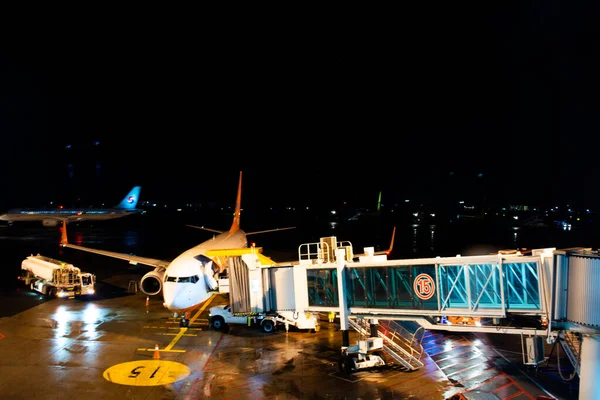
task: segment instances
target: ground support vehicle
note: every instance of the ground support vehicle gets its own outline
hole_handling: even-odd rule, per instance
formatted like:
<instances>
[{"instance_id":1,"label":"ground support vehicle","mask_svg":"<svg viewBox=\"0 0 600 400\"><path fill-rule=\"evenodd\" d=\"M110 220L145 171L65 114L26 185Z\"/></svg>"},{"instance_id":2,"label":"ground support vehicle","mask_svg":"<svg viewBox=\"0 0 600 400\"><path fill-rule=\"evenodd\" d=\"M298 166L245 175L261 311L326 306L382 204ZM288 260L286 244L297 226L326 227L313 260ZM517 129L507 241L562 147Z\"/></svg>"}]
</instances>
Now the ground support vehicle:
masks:
<instances>
[{"instance_id":1,"label":"ground support vehicle","mask_svg":"<svg viewBox=\"0 0 600 400\"><path fill-rule=\"evenodd\" d=\"M341 357L339 363L340 370L346 373L350 373L360 369L371 368L387 365L382 357L383 353L383 339L379 337L371 337L364 340L358 340L358 344L354 346L343 346L341 350Z\"/></svg>"},{"instance_id":2,"label":"ground support vehicle","mask_svg":"<svg viewBox=\"0 0 600 400\"><path fill-rule=\"evenodd\" d=\"M95 293L95 286L96 276L90 273L83 272L77 267L68 263L37 254L36 256L30 255L22 261L20 279L32 290L51 297L64 297L73 298L77 296L92 295Z\"/></svg>"},{"instance_id":3,"label":"ground support vehicle","mask_svg":"<svg viewBox=\"0 0 600 400\"><path fill-rule=\"evenodd\" d=\"M318 320L318 314L314 313L310 313L287 311L264 313L253 313L244 315L240 314L233 315L230 305L218 305L209 309L209 320L213 328L217 330L225 329L230 324L239 324L259 327L266 333L270 333L279 328L284 328L288 330L290 326L300 329L313 329L317 332L320 328Z\"/></svg>"}]
</instances>

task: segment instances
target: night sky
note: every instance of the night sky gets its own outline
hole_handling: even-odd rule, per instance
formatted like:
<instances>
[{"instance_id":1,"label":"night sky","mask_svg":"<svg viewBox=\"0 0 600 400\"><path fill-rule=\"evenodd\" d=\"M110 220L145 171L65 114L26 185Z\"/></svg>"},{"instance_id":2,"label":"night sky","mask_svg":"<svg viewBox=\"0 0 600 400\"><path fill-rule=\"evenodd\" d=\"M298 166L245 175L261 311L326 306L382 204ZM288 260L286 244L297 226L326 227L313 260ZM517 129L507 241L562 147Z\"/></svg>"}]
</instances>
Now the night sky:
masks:
<instances>
[{"instance_id":1,"label":"night sky","mask_svg":"<svg viewBox=\"0 0 600 400\"><path fill-rule=\"evenodd\" d=\"M117 203L133 185L143 185L141 198L156 201L233 202L239 170L244 171L244 205L267 201L275 204L333 202L374 203L380 190L389 202L407 198L474 197L514 203L540 203L569 202L597 208L600 172L597 160L599 66L597 36L598 6L581 5L570 9L551 1L475 9L441 8L435 13L412 15L408 9L395 19L361 21L355 18L334 24L324 19L297 25L283 21L246 27L222 26L219 31L197 30L173 23L172 29L134 29L109 36L98 35L81 46L60 48L50 45L0 55L0 116L2 185L0 211L13 207L46 205L49 200ZM73 165L74 177L68 178L68 164Z\"/></svg>"}]
</instances>

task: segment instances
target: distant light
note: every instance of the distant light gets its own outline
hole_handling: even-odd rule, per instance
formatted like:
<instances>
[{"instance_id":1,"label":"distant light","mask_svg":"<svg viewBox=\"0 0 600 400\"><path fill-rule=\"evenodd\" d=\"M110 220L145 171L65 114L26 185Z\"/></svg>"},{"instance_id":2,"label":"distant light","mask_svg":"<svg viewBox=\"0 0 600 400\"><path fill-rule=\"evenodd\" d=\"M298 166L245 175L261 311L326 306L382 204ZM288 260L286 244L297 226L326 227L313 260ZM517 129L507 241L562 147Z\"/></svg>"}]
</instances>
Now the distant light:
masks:
<instances>
[{"instance_id":1,"label":"distant light","mask_svg":"<svg viewBox=\"0 0 600 400\"><path fill-rule=\"evenodd\" d=\"M94 146L95 144L96 146L100 144L100 143L101 142L98 141L94 142Z\"/></svg>"},{"instance_id":2,"label":"distant light","mask_svg":"<svg viewBox=\"0 0 600 400\"><path fill-rule=\"evenodd\" d=\"M410 202L410 200L408 199L406 199L405 202L406 203Z\"/></svg>"},{"instance_id":3,"label":"distant light","mask_svg":"<svg viewBox=\"0 0 600 400\"><path fill-rule=\"evenodd\" d=\"M337 214L336 213L336 210L332 210L329 212L333 215Z\"/></svg>"},{"instance_id":4,"label":"distant light","mask_svg":"<svg viewBox=\"0 0 600 400\"><path fill-rule=\"evenodd\" d=\"M459 204L464 204L464 201L459 201Z\"/></svg>"},{"instance_id":5,"label":"distant light","mask_svg":"<svg viewBox=\"0 0 600 400\"><path fill-rule=\"evenodd\" d=\"M66 149L70 149L71 147L71 145L66 145L65 147Z\"/></svg>"},{"instance_id":6,"label":"distant light","mask_svg":"<svg viewBox=\"0 0 600 400\"><path fill-rule=\"evenodd\" d=\"M179 208L175 211L180 212L183 210L180 208Z\"/></svg>"}]
</instances>

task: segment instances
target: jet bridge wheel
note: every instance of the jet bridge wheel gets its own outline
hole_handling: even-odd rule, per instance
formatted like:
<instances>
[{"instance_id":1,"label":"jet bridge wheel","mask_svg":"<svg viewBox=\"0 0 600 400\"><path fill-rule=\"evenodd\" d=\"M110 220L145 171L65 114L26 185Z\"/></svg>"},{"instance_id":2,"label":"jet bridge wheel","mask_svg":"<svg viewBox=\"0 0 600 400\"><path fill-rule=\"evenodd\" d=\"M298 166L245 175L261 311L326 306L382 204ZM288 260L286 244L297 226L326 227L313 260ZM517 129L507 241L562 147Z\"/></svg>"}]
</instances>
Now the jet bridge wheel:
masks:
<instances>
[{"instance_id":1,"label":"jet bridge wheel","mask_svg":"<svg viewBox=\"0 0 600 400\"><path fill-rule=\"evenodd\" d=\"M353 372L353 367L354 365L352 357L347 355L342 355L339 361L338 360L338 365L340 372L347 374L349 374Z\"/></svg>"}]
</instances>

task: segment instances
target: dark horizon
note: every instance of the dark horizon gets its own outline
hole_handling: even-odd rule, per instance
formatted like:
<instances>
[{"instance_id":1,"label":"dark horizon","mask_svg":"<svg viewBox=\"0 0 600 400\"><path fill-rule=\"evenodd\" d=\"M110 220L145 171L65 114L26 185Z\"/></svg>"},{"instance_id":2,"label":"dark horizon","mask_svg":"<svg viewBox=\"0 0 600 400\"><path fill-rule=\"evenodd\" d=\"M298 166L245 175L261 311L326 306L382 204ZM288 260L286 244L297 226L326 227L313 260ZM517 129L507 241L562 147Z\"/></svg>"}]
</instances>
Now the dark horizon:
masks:
<instances>
[{"instance_id":1,"label":"dark horizon","mask_svg":"<svg viewBox=\"0 0 600 400\"><path fill-rule=\"evenodd\" d=\"M127 35L111 41L112 47L74 53L51 48L0 55L4 92L0 100L3 184L0 208L38 206L53 198L114 203L133 185L143 186L141 198L159 201L228 202L234 196L238 173L244 171L244 205L265 198L275 203L341 202L372 203L383 190L384 199L410 197L427 199L473 197L508 203L571 203L596 208L600 167L592 155L599 139L595 88L599 82L595 38L597 5L559 6L558 1L530 4L487 6L481 9L454 6L401 25L391 33L375 31L339 37L326 31L303 36L244 34L223 37L202 45L202 52L188 52L198 44L179 36L166 46L150 40L127 44Z\"/></svg>"}]
</instances>

